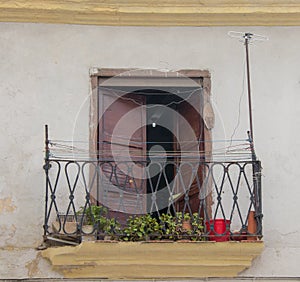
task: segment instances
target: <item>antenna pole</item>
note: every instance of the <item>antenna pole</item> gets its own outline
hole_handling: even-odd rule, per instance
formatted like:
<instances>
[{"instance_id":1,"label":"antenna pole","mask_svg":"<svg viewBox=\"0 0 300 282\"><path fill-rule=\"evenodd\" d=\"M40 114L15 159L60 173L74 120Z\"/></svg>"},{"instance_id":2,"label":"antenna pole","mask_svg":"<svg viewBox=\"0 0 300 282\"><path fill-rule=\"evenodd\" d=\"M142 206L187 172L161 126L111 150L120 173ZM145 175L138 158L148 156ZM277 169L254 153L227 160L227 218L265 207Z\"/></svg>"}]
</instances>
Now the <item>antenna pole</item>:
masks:
<instances>
[{"instance_id":1,"label":"antenna pole","mask_svg":"<svg viewBox=\"0 0 300 282\"><path fill-rule=\"evenodd\" d=\"M244 37L245 39L246 60L247 74L247 78L248 94L248 98L249 114L250 132L250 136L252 144L253 142L253 125L252 114L252 110L251 91L251 86L250 75L250 71L249 52L249 40L252 38L253 34L249 33L245 33Z\"/></svg>"},{"instance_id":2,"label":"antenna pole","mask_svg":"<svg viewBox=\"0 0 300 282\"><path fill-rule=\"evenodd\" d=\"M244 37L245 41L246 58L247 76L248 97L249 117L250 129L248 132L249 140L251 148L252 154L252 159L255 160L256 160L256 156L254 148L253 128L252 110L251 91L250 69L249 50L249 40L252 38L253 34L249 33L245 33Z\"/></svg>"}]
</instances>

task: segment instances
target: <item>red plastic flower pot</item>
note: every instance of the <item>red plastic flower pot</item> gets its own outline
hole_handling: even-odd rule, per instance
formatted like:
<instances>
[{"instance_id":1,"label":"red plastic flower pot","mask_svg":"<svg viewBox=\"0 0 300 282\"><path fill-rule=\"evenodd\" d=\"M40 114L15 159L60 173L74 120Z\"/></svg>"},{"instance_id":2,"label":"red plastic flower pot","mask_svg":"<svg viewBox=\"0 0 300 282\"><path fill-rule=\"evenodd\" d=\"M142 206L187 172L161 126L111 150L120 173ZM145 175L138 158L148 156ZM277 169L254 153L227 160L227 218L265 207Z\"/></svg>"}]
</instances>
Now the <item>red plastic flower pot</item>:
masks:
<instances>
[{"instance_id":1,"label":"red plastic flower pot","mask_svg":"<svg viewBox=\"0 0 300 282\"><path fill-rule=\"evenodd\" d=\"M231 222L230 220L218 219L213 219L206 222L205 221L207 231L209 236L209 240L218 242L229 241L230 235L230 226ZM225 227L229 226L228 227L228 228Z\"/></svg>"}]
</instances>

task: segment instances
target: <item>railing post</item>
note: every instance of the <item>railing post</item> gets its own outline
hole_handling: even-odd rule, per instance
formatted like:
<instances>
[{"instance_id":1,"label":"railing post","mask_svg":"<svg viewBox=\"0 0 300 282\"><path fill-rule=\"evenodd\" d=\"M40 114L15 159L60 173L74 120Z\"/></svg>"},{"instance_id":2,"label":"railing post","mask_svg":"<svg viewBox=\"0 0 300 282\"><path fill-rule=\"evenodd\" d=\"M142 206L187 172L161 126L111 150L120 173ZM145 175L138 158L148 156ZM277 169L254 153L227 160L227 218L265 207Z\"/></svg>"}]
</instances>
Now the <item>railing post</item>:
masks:
<instances>
[{"instance_id":1,"label":"railing post","mask_svg":"<svg viewBox=\"0 0 300 282\"><path fill-rule=\"evenodd\" d=\"M262 201L261 180L261 162L257 160L252 137L251 138L251 134L248 130L248 135L250 146L252 157L252 173L253 185L254 189L253 189L255 209L255 215L257 230L257 236L262 237Z\"/></svg>"},{"instance_id":2,"label":"railing post","mask_svg":"<svg viewBox=\"0 0 300 282\"><path fill-rule=\"evenodd\" d=\"M262 216L263 218L262 209L262 198L261 179L261 162L259 161L255 161L253 165L253 176L254 182L255 202L255 216L257 227L257 235L260 237L262 237Z\"/></svg>"},{"instance_id":3,"label":"railing post","mask_svg":"<svg viewBox=\"0 0 300 282\"><path fill-rule=\"evenodd\" d=\"M48 207L48 194L49 184L48 180L50 165L49 157L50 153L49 146L48 127L48 125L45 125L45 156L44 160L45 162L43 168L45 172L46 178L45 189L46 187L45 196L45 204L44 223L43 227L44 229L44 239L45 241L46 237L48 230Z\"/></svg>"}]
</instances>

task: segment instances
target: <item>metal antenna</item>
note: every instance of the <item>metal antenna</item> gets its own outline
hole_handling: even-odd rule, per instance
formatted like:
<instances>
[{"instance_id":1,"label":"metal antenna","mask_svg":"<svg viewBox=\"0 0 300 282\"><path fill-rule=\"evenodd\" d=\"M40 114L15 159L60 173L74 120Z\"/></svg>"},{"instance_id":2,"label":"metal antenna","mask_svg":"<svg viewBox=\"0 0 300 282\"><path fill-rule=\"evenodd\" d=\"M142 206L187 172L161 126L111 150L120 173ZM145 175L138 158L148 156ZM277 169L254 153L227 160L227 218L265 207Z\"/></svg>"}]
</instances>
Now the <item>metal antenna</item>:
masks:
<instances>
[{"instance_id":1,"label":"metal antenna","mask_svg":"<svg viewBox=\"0 0 300 282\"><path fill-rule=\"evenodd\" d=\"M253 34L251 33L245 33L239 32L232 31L228 32L229 37L237 38L241 40L243 40L243 42L245 46L246 58L247 78L248 100L249 122L250 130L246 133L248 133L249 140L251 147L253 158L254 159L256 159L256 157L254 149L254 142L253 125L252 110L251 89L250 69L249 50L249 44L253 41L265 41L269 39L266 36Z\"/></svg>"},{"instance_id":2,"label":"metal antenna","mask_svg":"<svg viewBox=\"0 0 300 282\"><path fill-rule=\"evenodd\" d=\"M244 38L245 42L243 43L245 44L246 58L247 77L248 95L248 99L249 115L250 133L250 137L252 141L252 145L253 143L253 127L252 110L251 91L250 71L249 52L249 40L252 38L253 34L249 33L245 33Z\"/></svg>"}]
</instances>

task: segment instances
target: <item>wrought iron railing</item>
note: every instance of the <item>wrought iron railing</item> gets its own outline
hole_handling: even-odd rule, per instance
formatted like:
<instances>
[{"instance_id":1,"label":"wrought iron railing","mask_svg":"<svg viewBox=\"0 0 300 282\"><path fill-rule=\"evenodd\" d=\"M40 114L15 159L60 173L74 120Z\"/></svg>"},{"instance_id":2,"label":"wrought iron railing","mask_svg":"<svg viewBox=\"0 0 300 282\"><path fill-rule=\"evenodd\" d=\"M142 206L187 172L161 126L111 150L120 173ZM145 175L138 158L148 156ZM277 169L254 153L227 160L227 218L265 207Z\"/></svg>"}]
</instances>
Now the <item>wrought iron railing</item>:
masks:
<instances>
[{"instance_id":1,"label":"wrought iron railing","mask_svg":"<svg viewBox=\"0 0 300 282\"><path fill-rule=\"evenodd\" d=\"M262 238L262 203L261 180L261 165L259 161L248 160L230 161L207 161L189 158L179 160L172 158L168 158L163 162L159 159L139 161L86 160L73 158L52 158L47 148L44 168L46 177L44 230L45 240L53 240L67 242L79 242L91 237L96 240L105 239L132 240L165 239L217 240L215 241L257 239ZM191 227L184 227L184 218L191 222Z\"/></svg>"}]
</instances>

